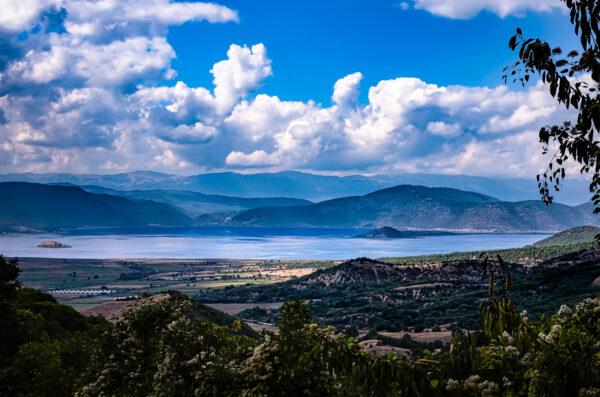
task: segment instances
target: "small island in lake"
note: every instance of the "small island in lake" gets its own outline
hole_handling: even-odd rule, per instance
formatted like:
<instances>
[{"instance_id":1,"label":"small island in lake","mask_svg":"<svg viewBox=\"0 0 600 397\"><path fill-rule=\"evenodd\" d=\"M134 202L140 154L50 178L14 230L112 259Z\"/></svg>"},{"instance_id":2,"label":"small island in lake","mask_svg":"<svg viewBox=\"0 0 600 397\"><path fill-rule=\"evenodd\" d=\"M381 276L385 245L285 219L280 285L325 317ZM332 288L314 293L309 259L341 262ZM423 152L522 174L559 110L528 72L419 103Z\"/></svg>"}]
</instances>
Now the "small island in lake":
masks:
<instances>
[{"instance_id":1,"label":"small island in lake","mask_svg":"<svg viewBox=\"0 0 600 397\"><path fill-rule=\"evenodd\" d=\"M56 241L46 241L39 244L38 243L38 247L45 248L71 248L71 246L66 244L61 243Z\"/></svg>"},{"instance_id":2,"label":"small island in lake","mask_svg":"<svg viewBox=\"0 0 600 397\"><path fill-rule=\"evenodd\" d=\"M384 226L385 227L378 228L365 233L359 234L352 237L355 238L385 239L395 239L416 238L420 237L431 236L452 235L457 233L442 231L423 231L413 230L403 231L396 229L392 227Z\"/></svg>"}]
</instances>

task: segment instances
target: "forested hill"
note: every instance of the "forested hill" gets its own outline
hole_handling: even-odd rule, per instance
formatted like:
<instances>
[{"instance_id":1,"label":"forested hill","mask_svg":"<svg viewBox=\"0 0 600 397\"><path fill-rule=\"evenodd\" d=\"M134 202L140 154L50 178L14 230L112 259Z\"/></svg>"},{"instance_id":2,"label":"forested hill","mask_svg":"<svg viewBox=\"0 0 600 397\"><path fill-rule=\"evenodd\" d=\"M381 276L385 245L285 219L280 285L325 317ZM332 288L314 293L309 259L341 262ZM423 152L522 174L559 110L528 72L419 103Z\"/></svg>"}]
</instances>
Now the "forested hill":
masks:
<instances>
[{"instance_id":1,"label":"forested hill","mask_svg":"<svg viewBox=\"0 0 600 397\"><path fill-rule=\"evenodd\" d=\"M596 236L600 233L600 228L592 226L581 226L562 231L552 236L539 241L534 244L536 246L556 246L568 244L572 244L589 243L594 241Z\"/></svg>"},{"instance_id":2,"label":"forested hill","mask_svg":"<svg viewBox=\"0 0 600 397\"><path fill-rule=\"evenodd\" d=\"M184 225L191 224L192 219L169 205L146 200L134 200L102 194L92 194L77 187L65 186L52 186L40 184L16 182L0 183L0 230L21 230L25 229L52 230L63 228L74 228L86 226L102 227L107 226L140 226L156 224L163 225Z\"/></svg>"},{"instance_id":3,"label":"forested hill","mask_svg":"<svg viewBox=\"0 0 600 397\"><path fill-rule=\"evenodd\" d=\"M322 202L314 205L279 208L267 207L245 211L232 218L231 222L242 225L265 226L279 226L352 227L373 228L385 226L403 228L509 232L514 231L557 231L585 224L598 224L598 220L592 214L591 204L572 207L558 203L548 206L539 201L503 202L492 197L476 193L447 188L432 188L410 185L402 185L381 190L362 196L346 197Z\"/></svg>"}]
</instances>

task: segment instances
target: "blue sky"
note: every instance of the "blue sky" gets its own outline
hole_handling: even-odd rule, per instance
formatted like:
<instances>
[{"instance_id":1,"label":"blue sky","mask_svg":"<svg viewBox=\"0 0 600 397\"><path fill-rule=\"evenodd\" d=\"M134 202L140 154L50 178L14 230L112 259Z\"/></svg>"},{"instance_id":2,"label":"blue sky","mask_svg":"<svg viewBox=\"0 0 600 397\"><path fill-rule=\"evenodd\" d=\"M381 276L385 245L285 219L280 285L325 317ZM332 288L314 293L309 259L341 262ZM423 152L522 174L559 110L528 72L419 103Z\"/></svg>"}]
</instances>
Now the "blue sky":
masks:
<instances>
[{"instance_id":1,"label":"blue sky","mask_svg":"<svg viewBox=\"0 0 600 397\"><path fill-rule=\"evenodd\" d=\"M190 23L169 28L169 41L177 53L177 60L173 63L179 78L193 85L210 86L213 78L208 71L213 64L221 59L231 43L244 44L264 43L273 62L273 74L260 90L287 100L313 100L331 105L331 87L340 77L359 71L364 75L363 84L369 87L381 80L399 77L417 77L425 81L441 85L494 86L501 84L502 68L514 61L514 55L507 47L508 40L518 26L535 37L542 37L557 45L569 48L577 46L568 18L560 8L549 12L527 12L502 18L491 12L483 11L476 17L464 20L441 17L423 10L403 9L394 0L263 1L224 1L220 3L238 11L241 22L224 24ZM366 93L364 89L360 100L365 101Z\"/></svg>"},{"instance_id":2,"label":"blue sky","mask_svg":"<svg viewBox=\"0 0 600 397\"><path fill-rule=\"evenodd\" d=\"M541 83L534 81L526 88L501 84L501 69L515 59L506 44L518 25L528 35L543 38L566 49L578 48L564 7L559 0L449 0L226 1L211 3L162 0L5 0L0 23L0 172L47 172L114 173L141 169L182 174L230 170L246 172L296 170L333 174L391 174L403 172L519 177L532 177L546 165L536 138L540 126L573 118L573 113L558 106Z\"/></svg>"}]
</instances>

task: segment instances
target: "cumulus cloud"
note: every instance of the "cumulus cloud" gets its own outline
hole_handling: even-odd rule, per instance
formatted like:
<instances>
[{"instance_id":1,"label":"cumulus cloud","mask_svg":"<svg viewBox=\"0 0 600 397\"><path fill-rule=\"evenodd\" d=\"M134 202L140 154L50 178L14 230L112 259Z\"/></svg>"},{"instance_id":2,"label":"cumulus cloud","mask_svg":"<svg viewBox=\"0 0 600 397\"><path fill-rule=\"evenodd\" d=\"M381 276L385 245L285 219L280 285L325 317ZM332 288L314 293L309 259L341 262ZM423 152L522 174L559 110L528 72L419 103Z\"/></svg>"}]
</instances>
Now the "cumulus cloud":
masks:
<instances>
[{"instance_id":1,"label":"cumulus cloud","mask_svg":"<svg viewBox=\"0 0 600 397\"><path fill-rule=\"evenodd\" d=\"M259 107L244 101L234 109L235 119L247 121L260 120L257 125L269 125L272 117L277 128L268 135L272 138L259 148L255 147L250 151L232 150L226 161L228 165L249 166L268 166L277 165L283 168L300 168L324 170L336 170L345 169L378 171L389 170L465 173L470 174L503 174L508 170L514 175L529 175L538 171L544 162L538 154L539 148L532 144L537 140L535 134L541 122L558 122L573 116L558 106L546 92L546 88L540 82L526 91L514 92L503 86L495 88L434 85L415 78L400 78L382 81L369 89L368 104L351 107L339 106L347 98L354 98L358 79L354 74L339 80L334 86L333 107L324 107L314 103L299 107L293 118L275 121L282 108L291 104L277 100L268 101L262 96ZM244 123L233 125L244 139ZM522 144L528 138L529 145Z\"/></svg>"},{"instance_id":2,"label":"cumulus cloud","mask_svg":"<svg viewBox=\"0 0 600 397\"><path fill-rule=\"evenodd\" d=\"M163 112L177 117L160 117L160 111L144 98L145 88L176 77L170 65L176 54L166 38L168 26L197 21L222 22L238 22L237 12L221 5L197 2L175 2L168 0L105 1L101 0L24 0L20 2L1 0L0 27L0 107L0 155L5 155L2 166L7 170L95 170L120 170L131 167L146 168L149 164L178 168L191 166L185 159L174 160L177 156L171 146L207 143L217 134L217 129L209 124L205 125L199 115L213 112L216 99L205 89L195 89L192 94L186 93L186 84L179 84L166 95L184 96L181 112L176 111L177 103ZM245 94L250 87L233 87Z\"/></svg>"},{"instance_id":3,"label":"cumulus cloud","mask_svg":"<svg viewBox=\"0 0 600 397\"><path fill-rule=\"evenodd\" d=\"M171 47L163 37L148 38L144 37L135 37L122 40L117 40L105 45L95 45L88 42L79 42L71 37L53 35L50 41L51 50L40 52L30 52L19 62L14 64L7 72L7 79L17 79L22 82L47 83L60 79L63 87L67 84L106 87L125 87L143 80L168 78L173 72L169 67L170 61L176 55Z\"/></svg>"},{"instance_id":4,"label":"cumulus cloud","mask_svg":"<svg viewBox=\"0 0 600 397\"><path fill-rule=\"evenodd\" d=\"M236 22L237 12L216 4L151 0L118 1L23 0L24 7L13 3L0 18L0 44L9 42L11 50L0 56L0 171L20 171L115 172L140 169L188 173L222 169L292 169L353 172L415 172L532 175L544 164L534 143L539 125L563 121L573 115L558 106L541 83L517 92L505 87L440 86L414 78L401 77L382 81L364 89L368 92L365 104L358 100L363 75L359 72L340 77L331 88L331 104L287 100L265 93L254 95L274 72L264 44L232 44L223 59L212 66L213 87L195 87L177 79L170 62L177 56L167 40L167 26L191 21ZM456 7L453 15L467 15L477 9L470 1ZM443 12L442 2L419 0L414 5L428 4ZM32 33L24 39L16 40L23 32Z\"/></svg>"},{"instance_id":5,"label":"cumulus cloud","mask_svg":"<svg viewBox=\"0 0 600 397\"><path fill-rule=\"evenodd\" d=\"M360 72L356 72L336 81L334 85L334 90L332 98L332 101L339 106L346 107L356 102L359 94L359 90L358 92L360 82L364 76Z\"/></svg>"},{"instance_id":6,"label":"cumulus cloud","mask_svg":"<svg viewBox=\"0 0 600 397\"><path fill-rule=\"evenodd\" d=\"M45 11L60 9L60 2L53 0L22 0L18 1L2 0L0 4L2 11L0 14L0 31L20 34L22 31L26 31L33 27L34 23L39 21L40 18Z\"/></svg>"},{"instance_id":7,"label":"cumulus cloud","mask_svg":"<svg viewBox=\"0 0 600 397\"><path fill-rule=\"evenodd\" d=\"M200 21L205 20L212 23L235 21L239 19L236 11L217 4L196 2L175 2L168 0L139 0L117 1L89 0L63 0L62 6L67 9L69 16L65 22L65 27L68 32L75 35L96 41L114 39L115 37L146 36L165 35L168 25L178 25L191 21Z\"/></svg>"},{"instance_id":8,"label":"cumulus cloud","mask_svg":"<svg viewBox=\"0 0 600 397\"><path fill-rule=\"evenodd\" d=\"M273 165L277 163L277 160L274 155L270 155L263 150L256 150L251 153L247 154L241 152L235 151L231 152L226 158L226 163L231 165L242 166L260 166Z\"/></svg>"},{"instance_id":9,"label":"cumulus cloud","mask_svg":"<svg viewBox=\"0 0 600 397\"><path fill-rule=\"evenodd\" d=\"M557 9L561 9L565 6L558 0L462 0L458 1L454 0L413 0L413 8L424 10L439 16L456 19L468 19L473 17L483 11L491 12L503 18L510 15L517 16L523 16L527 11L538 12L548 12ZM399 3L405 5L401 9L409 9L409 3Z\"/></svg>"},{"instance_id":10,"label":"cumulus cloud","mask_svg":"<svg viewBox=\"0 0 600 397\"><path fill-rule=\"evenodd\" d=\"M214 81L215 87L214 91L217 108L220 113L226 113L241 99L257 88L264 79L272 74L271 67L271 62L266 55L266 47L262 44L257 44L249 48L245 46L243 47L233 44L230 47L227 53L227 59L219 62L214 65L211 71L214 77Z\"/></svg>"},{"instance_id":11,"label":"cumulus cloud","mask_svg":"<svg viewBox=\"0 0 600 397\"><path fill-rule=\"evenodd\" d=\"M431 133L431 134L449 138L456 137L462 133L462 129L458 123L449 124L439 121L429 122L427 125L426 130Z\"/></svg>"},{"instance_id":12,"label":"cumulus cloud","mask_svg":"<svg viewBox=\"0 0 600 397\"><path fill-rule=\"evenodd\" d=\"M278 97L261 94L255 97L252 101L245 100L236 105L232 112L224 121L226 127L239 133L246 139L249 139L254 142L259 142L265 138L270 139L283 130L294 120L298 119L315 106L314 102L307 103L296 101L281 101Z\"/></svg>"}]
</instances>

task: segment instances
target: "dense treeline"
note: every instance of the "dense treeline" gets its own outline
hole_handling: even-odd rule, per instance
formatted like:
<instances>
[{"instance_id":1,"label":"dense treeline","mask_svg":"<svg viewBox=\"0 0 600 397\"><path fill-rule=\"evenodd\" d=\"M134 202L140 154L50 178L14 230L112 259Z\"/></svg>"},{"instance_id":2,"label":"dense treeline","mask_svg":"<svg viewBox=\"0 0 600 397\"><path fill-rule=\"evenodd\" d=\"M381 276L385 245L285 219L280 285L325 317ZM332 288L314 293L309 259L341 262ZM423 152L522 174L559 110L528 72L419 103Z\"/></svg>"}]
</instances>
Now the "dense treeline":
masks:
<instances>
[{"instance_id":1,"label":"dense treeline","mask_svg":"<svg viewBox=\"0 0 600 397\"><path fill-rule=\"evenodd\" d=\"M442 254L434 254L418 256L397 257L383 258L381 260L388 263L397 264L427 264L452 261L465 260L470 260L479 258L482 253L486 252L495 255L501 255L507 262L520 263L527 265L534 265L542 261L561 256L579 252L585 250L596 249L599 245L591 240L590 242L545 246L527 246L519 248L515 248L495 250L481 251L462 252Z\"/></svg>"},{"instance_id":2,"label":"dense treeline","mask_svg":"<svg viewBox=\"0 0 600 397\"><path fill-rule=\"evenodd\" d=\"M482 321L490 341L479 346L474 335L457 330L450 348L436 355L424 350L422 357L411 359L401 356L377 356L361 351L357 341L314 323L309 309L301 300L291 299L284 304L277 333L263 332L257 339L241 335L239 322L226 326L190 319L191 301L185 298L156 300L151 304L143 304L127 312L115 323L81 316L71 308L57 303L47 295L29 288L19 288L17 264L0 257L0 272L2 352L0 367L0 395L87 396L109 395L122 396L261 396L265 395L280 396L376 396L423 395L432 396L525 395L532 396L597 395L600 391L600 302L596 299L587 299L571 308L564 306L548 321L530 322L525 313L518 314L510 299L506 299L508 280L502 286L492 280L499 292L492 290L482 306ZM497 271L498 279L507 280Z\"/></svg>"}]
</instances>

